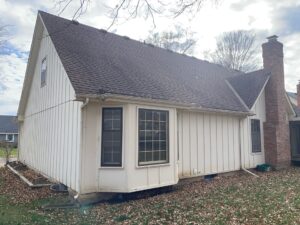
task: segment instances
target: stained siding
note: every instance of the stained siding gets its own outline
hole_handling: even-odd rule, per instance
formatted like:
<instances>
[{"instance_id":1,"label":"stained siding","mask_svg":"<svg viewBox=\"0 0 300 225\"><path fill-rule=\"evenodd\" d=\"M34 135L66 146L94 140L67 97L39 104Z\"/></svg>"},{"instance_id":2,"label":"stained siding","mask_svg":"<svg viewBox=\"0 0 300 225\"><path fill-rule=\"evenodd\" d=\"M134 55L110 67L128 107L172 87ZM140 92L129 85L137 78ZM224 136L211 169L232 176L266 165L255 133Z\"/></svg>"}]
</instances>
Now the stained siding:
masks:
<instances>
[{"instance_id":1,"label":"stained siding","mask_svg":"<svg viewBox=\"0 0 300 225\"><path fill-rule=\"evenodd\" d=\"M199 112L180 111L178 114L179 160L179 177L181 178L202 175L238 170L240 166L239 137L239 118L222 115L198 113Z\"/></svg>"},{"instance_id":2,"label":"stained siding","mask_svg":"<svg viewBox=\"0 0 300 225\"><path fill-rule=\"evenodd\" d=\"M79 175L80 130L81 112L80 107L82 103L74 101L75 97L75 93L50 38L44 30L44 33L36 63L29 95L26 107L24 121L20 125L20 160L44 174L56 180L65 184L75 190L79 189L78 179ZM47 72L46 85L42 88L40 77L41 62L45 56L47 59Z\"/></svg>"},{"instance_id":3,"label":"stained siding","mask_svg":"<svg viewBox=\"0 0 300 225\"><path fill-rule=\"evenodd\" d=\"M114 103L105 102L100 104L95 102L90 104L84 109L83 116L83 139L81 177L81 193L100 191L101 192L130 192L158 187L175 184L178 180L177 159L177 138L176 115L176 109L161 107L151 107L143 105ZM138 107L145 108L169 110L169 141L170 161L168 164L144 166L139 167L137 162L138 152ZM100 166L101 158L101 129L102 107L115 107L123 107L123 128L122 151L122 167L115 167L113 168Z\"/></svg>"},{"instance_id":4,"label":"stained siding","mask_svg":"<svg viewBox=\"0 0 300 225\"><path fill-rule=\"evenodd\" d=\"M262 164L265 163L264 139L263 123L266 121L265 107L265 93L263 92L251 110L256 114L241 121L241 139L242 153L242 158L243 166L246 168L253 168L257 166L258 164ZM262 152L258 153L252 153L251 132L251 119L260 119L261 139L262 148Z\"/></svg>"}]
</instances>

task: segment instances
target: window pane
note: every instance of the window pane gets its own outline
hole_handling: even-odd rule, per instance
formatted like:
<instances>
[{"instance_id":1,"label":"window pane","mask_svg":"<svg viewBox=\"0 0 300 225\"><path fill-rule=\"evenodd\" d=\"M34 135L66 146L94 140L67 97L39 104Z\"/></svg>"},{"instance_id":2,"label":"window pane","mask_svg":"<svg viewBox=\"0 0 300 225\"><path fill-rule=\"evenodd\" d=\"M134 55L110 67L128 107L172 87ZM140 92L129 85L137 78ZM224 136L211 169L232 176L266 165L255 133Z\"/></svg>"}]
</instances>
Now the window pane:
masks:
<instances>
[{"instance_id":1,"label":"window pane","mask_svg":"<svg viewBox=\"0 0 300 225\"><path fill-rule=\"evenodd\" d=\"M101 165L104 166L121 166L122 158L122 109L118 108L104 108L103 110L102 117L103 115L102 122L103 120L102 127L102 144Z\"/></svg>"},{"instance_id":2,"label":"window pane","mask_svg":"<svg viewBox=\"0 0 300 225\"><path fill-rule=\"evenodd\" d=\"M148 141L152 141L152 131L148 131L144 132L146 133L146 140Z\"/></svg>"},{"instance_id":3,"label":"window pane","mask_svg":"<svg viewBox=\"0 0 300 225\"><path fill-rule=\"evenodd\" d=\"M166 160L166 151L160 151L160 160Z\"/></svg>"},{"instance_id":4,"label":"window pane","mask_svg":"<svg viewBox=\"0 0 300 225\"><path fill-rule=\"evenodd\" d=\"M146 130L152 130L152 121L147 121L146 124Z\"/></svg>"},{"instance_id":5,"label":"window pane","mask_svg":"<svg viewBox=\"0 0 300 225\"><path fill-rule=\"evenodd\" d=\"M152 111L148 110L145 110L146 114L146 120L148 120L152 121Z\"/></svg>"},{"instance_id":6,"label":"window pane","mask_svg":"<svg viewBox=\"0 0 300 225\"><path fill-rule=\"evenodd\" d=\"M141 152L140 150L139 155L139 162L145 162L146 160L145 161L146 152Z\"/></svg>"},{"instance_id":7,"label":"window pane","mask_svg":"<svg viewBox=\"0 0 300 225\"><path fill-rule=\"evenodd\" d=\"M108 119L105 119L104 122L103 127L104 125L103 129L106 130L112 130L113 125L112 124L112 120Z\"/></svg>"},{"instance_id":8,"label":"window pane","mask_svg":"<svg viewBox=\"0 0 300 225\"><path fill-rule=\"evenodd\" d=\"M143 109L139 109L139 142L139 162L144 164L149 163L153 163L158 162L156 163L168 162L167 154L168 150L168 134L169 130L168 123L168 111L156 110Z\"/></svg>"},{"instance_id":9,"label":"window pane","mask_svg":"<svg viewBox=\"0 0 300 225\"><path fill-rule=\"evenodd\" d=\"M145 151L146 148L144 147L146 146L144 141L140 141L139 144L139 151Z\"/></svg>"},{"instance_id":10,"label":"window pane","mask_svg":"<svg viewBox=\"0 0 300 225\"><path fill-rule=\"evenodd\" d=\"M146 149L147 151L151 151L152 149L152 141L147 141L146 144Z\"/></svg>"},{"instance_id":11,"label":"window pane","mask_svg":"<svg viewBox=\"0 0 300 225\"><path fill-rule=\"evenodd\" d=\"M160 160L159 157L159 151L154 151L153 156L153 161L159 161Z\"/></svg>"},{"instance_id":12,"label":"window pane","mask_svg":"<svg viewBox=\"0 0 300 225\"><path fill-rule=\"evenodd\" d=\"M113 129L116 130L120 130L121 126L121 121L119 120L113 120L113 121L112 125L113 123Z\"/></svg>"}]
</instances>

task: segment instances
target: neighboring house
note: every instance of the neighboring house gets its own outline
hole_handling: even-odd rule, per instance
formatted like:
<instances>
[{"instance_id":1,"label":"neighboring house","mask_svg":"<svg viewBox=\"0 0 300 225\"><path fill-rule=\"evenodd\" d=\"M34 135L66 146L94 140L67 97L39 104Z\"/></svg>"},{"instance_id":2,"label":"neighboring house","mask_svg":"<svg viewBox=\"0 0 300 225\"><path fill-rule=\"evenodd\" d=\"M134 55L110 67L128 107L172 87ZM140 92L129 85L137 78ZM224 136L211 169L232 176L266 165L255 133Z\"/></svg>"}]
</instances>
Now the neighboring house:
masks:
<instances>
[{"instance_id":1,"label":"neighboring house","mask_svg":"<svg viewBox=\"0 0 300 225\"><path fill-rule=\"evenodd\" d=\"M297 115L297 117L299 117L300 119L300 80L299 83L297 85L297 93L289 92L287 92L288 95L294 109Z\"/></svg>"},{"instance_id":2,"label":"neighboring house","mask_svg":"<svg viewBox=\"0 0 300 225\"><path fill-rule=\"evenodd\" d=\"M292 160L295 162L300 162L300 80L299 83L297 85L297 93L294 93L288 92L292 105L297 116L291 119L290 124L290 134L291 144Z\"/></svg>"},{"instance_id":3,"label":"neighboring house","mask_svg":"<svg viewBox=\"0 0 300 225\"><path fill-rule=\"evenodd\" d=\"M297 93L289 92L287 92L288 97L289 95L290 100L293 105L297 105Z\"/></svg>"},{"instance_id":4,"label":"neighboring house","mask_svg":"<svg viewBox=\"0 0 300 225\"><path fill-rule=\"evenodd\" d=\"M284 89L283 46L274 35L263 46L264 69L245 74L241 72L230 70L218 65L142 43L134 40L84 25L43 12L38 13L18 114L20 126L20 151L19 160L46 175L66 185L80 194L94 192L131 192L175 184L182 178L227 172L256 167L258 164L269 163L277 168L288 166L291 161L289 134L289 120L296 116Z\"/></svg>"},{"instance_id":5,"label":"neighboring house","mask_svg":"<svg viewBox=\"0 0 300 225\"><path fill-rule=\"evenodd\" d=\"M0 141L5 141L13 143L17 146L18 140L18 126L17 117L15 116L4 115L0 115Z\"/></svg>"}]
</instances>

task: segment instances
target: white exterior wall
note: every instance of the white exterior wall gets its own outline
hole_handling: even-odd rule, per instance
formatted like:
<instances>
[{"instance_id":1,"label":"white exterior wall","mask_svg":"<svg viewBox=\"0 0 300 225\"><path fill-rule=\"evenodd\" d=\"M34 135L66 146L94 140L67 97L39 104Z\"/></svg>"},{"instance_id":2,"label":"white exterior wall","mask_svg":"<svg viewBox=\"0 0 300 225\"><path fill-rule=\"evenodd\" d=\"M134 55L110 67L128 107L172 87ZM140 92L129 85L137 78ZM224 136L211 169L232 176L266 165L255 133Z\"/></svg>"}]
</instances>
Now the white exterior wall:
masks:
<instances>
[{"instance_id":1,"label":"white exterior wall","mask_svg":"<svg viewBox=\"0 0 300 225\"><path fill-rule=\"evenodd\" d=\"M240 169L239 131L239 118L220 114L210 114L187 111L179 111L178 116L178 134L179 140L178 144L179 150L179 177L181 178L227 172Z\"/></svg>"},{"instance_id":2,"label":"white exterior wall","mask_svg":"<svg viewBox=\"0 0 300 225\"><path fill-rule=\"evenodd\" d=\"M78 190L80 138L80 129L81 114L80 107L82 103L74 101L75 97L75 93L67 75L52 43L49 36L45 37L48 34L44 31L44 37L41 41L40 49L38 54L29 95L27 102L24 118L24 122L20 123L20 141L19 145L20 151L19 156L19 160L34 168L44 174L70 187L75 190ZM47 59L47 72L46 85L42 88L40 77L41 62L45 56Z\"/></svg>"},{"instance_id":3,"label":"white exterior wall","mask_svg":"<svg viewBox=\"0 0 300 225\"><path fill-rule=\"evenodd\" d=\"M147 106L132 104L109 104L91 103L83 110L83 140L81 174L81 193L96 192L130 192L158 187L176 184L178 181L178 175L176 152L177 154L177 144L176 109L172 108L151 107ZM138 108L144 108L168 110L169 114L169 164L142 166L138 166ZM102 107L113 107L111 106L123 107L123 115L122 160L122 167L117 167L111 168L105 167L101 167L101 121Z\"/></svg>"},{"instance_id":4,"label":"white exterior wall","mask_svg":"<svg viewBox=\"0 0 300 225\"><path fill-rule=\"evenodd\" d=\"M261 164L265 163L264 139L264 134L263 125L266 120L265 99L265 92L263 91L259 97L251 110L255 113L255 115L244 119L241 122L241 138L242 154L243 152L242 157L243 167L246 168L253 168L255 167L259 164ZM252 153L251 131L251 119L259 119L260 121L261 139L261 147L262 151L259 153Z\"/></svg>"}]
</instances>

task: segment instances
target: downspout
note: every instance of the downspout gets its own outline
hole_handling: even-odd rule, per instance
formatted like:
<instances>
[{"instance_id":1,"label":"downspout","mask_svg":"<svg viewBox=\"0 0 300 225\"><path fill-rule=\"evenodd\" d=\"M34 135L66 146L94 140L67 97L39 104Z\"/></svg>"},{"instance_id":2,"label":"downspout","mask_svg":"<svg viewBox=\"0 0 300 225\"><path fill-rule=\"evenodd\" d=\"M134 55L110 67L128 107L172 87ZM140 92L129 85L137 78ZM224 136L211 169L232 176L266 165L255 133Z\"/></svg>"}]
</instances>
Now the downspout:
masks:
<instances>
[{"instance_id":1,"label":"downspout","mask_svg":"<svg viewBox=\"0 0 300 225\"><path fill-rule=\"evenodd\" d=\"M241 122L242 118L240 118L239 121L239 141L240 157L240 169L256 177L260 177L259 176L253 173L245 168L244 168L242 160L242 152L241 137Z\"/></svg>"},{"instance_id":2,"label":"downspout","mask_svg":"<svg viewBox=\"0 0 300 225\"><path fill-rule=\"evenodd\" d=\"M83 109L87 106L89 102L89 98L85 98L85 100L81 106L80 109L81 107L81 119L80 123L81 127L80 142L80 154L79 158L80 156L79 171L78 181L79 187L78 185L79 191L76 196L73 197L76 199L77 199L79 194L81 191L81 182L82 170L81 172L82 168L82 162L81 158L82 158L83 140Z\"/></svg>"}]
</instances>

